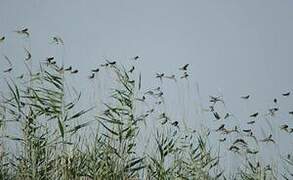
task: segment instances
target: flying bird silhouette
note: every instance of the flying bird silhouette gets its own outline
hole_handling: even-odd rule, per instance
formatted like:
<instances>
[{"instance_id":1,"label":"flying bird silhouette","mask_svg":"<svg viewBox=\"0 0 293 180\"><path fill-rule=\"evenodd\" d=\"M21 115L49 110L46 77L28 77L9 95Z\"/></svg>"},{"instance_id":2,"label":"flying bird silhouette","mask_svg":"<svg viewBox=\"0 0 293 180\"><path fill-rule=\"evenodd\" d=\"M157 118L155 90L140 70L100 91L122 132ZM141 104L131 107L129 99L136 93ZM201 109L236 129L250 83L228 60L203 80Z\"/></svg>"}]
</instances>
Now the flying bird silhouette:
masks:
<instances>
[{"instance_id":1,"label":"flying bird silhouette","mask_svg":"<svg viewBox=\"0 0 293 180\"><path fill-rule=\"evenodd\" d=\"M25 59L26 61L30 60L32 56L30 52L25 48L24 47L25 53L26 51L27 57Z\"/></svg>"},{"instance_id":2,"label":"flying bird silhouette","mask_svg":"<svg viewBox=\"0 0 293 180\"><path fill-rule=\"evenodd\" d=\"M216 112L213 112L214 117L218 120L222 119L221 118L220 115Z\"/></svg>"},{"instance_id":3,"label":"flying bird silhouette","mask_svg":"<svg viewBox=\"0 0 293 180\"><path fill-rule=\"evenodd\" d=\"M179 122L177 121L175 121L170 124L173 125L173 126L178 127Z\"/></svg>"},{"instance_id":4,"label":"flying bird silhouette","mask_svg":"<svg viewBox=\"0 0 293 180\"><path fill-rule=\"evenodd\" d=\"M112 66L116 64L116 61L111 61L113 62L106 60L108 65L112 65Z\"/></svg>"},{"instance_id":5,"label":"flying bird silhouette","mask_svg":"<svg viewBox=\"0 0 293 180\"><path fill-rule=\"evenodd\" d=\"M89 79L93 79L95 77L95 73L92 73L89 77Z\"/></svg>"},{"instance_id":6,"label":"flying bird silhouette","mask_svg":"<svg viewBox=\"0 0 293 180\"><path fill-rule=\"evenodd\" d=\"M179 70L181 70L186 71L189 65L190 64L185 64L185 65L179 68Z\"/></svg>"},{"instance_id":7,"label":"flying bird silhouette","mask_svg":"<svg viewBox=\"0 0 293 180\"><path fill-rule=\"evenodd\" d=\"M11 72L13 68L11 67L3 71L5 73Z\"/></svg>"},{"instance_id":8,"label":"flying bird silhouette","mask_svg":"<svg viewBox=\"0 0 293 180\"><path fill-rule=\"evenodd\" d=\"M284 93L281 95L285 96L285 97L290 95L290 92L286 92L288 93Z\"/></svg>"},{"instance_id":9,"label":"flying bird silhouette","mask_svg":"<svg viewBox=\"0 0 293 180\"><path fill-rule=\"evenodd\" d=\"M53 39L53 43L60 44L64 45L64 42L62 38L57 36L55 36L51 39Z\"/></svg>"},{"instance_id":10,"label":"flying bird silhouette","mask_svg":"<svg viewBox=\"0 0 293 180\"><path fill-rule=\"evenodd\" d=\"M268 137L261 140L259 141L264 142L270 142L274 143L276 142L272 139L272 135L271 133Z\"/></svg>"},{"instance_id":11,"label":"flying bird silhouette","mask_svg":"<svg viewBox=\"0 0 293 180\"><path fill-rule=\"evenodd\" d=\"M288 127L290 127L286 124L282 125L280 127L281 130L286 130L284 131L288 132Z\"/></svg>"},{"instance_id":12,"label":"flying bird silhouette","mask_svg":"<svg viewBox=\"0 0 293 180\"><path fill-rule=\"evenodd\" d=\"M98 72L99 72L99 68L95 68L97 69L90 70L95 73Z\"/></svg>"},{"instance_id":13,"label":"flying bird silhouette","mask_svg":"<svg viewBox=\"0 0 293 180\"><path fill-rule=\"evenodd\" d=\"M131 73L134 71L135 67L133 65L129 71Z\"/></svg>"},{"instance_id":14,"label":"flying bird silhouette","mask_svg":"<svg viewBox=\"0 0 293 180\"><path fill-rule=\"evenodd\" d=\"M163 76L164 78L164 73L156 73L156 78L159 78L161 81Z\"/></svg>"},{"instance_id":15,"label":"flying bird silhouette","mask_svg":"<svg viewBox=\"0 0 293 180\"><path fill-rule=\"evenodd\" d=\"M222 138L224 139L219 139L220 142L222 142L226 141L226 138Z\"/></svg>"},{"instance_id":16,"label":"flying bird silhouette","mask_svg":"<svg viewBox=\"0 0 293 180\"><path fill-rule=\"evenodd\" d=\"M250 97L250 95L246 95L248 96L241 96L242 99L249 99Z\"/></svg>"},{"instance_id":17,"label":"flying bird silhouette","mask_svg":"<svg viewBox=\"0 0 293 180\"><path fill-rule=\"evenodd\" d=\"M8 57L9 56L4 55L5 60L8 62L9 66L12 66L12 62L11 61Z\"/></svg>"},{"instance_id":18,"label":"flying bird silhouette","mask_svg":"<svg viewBox=\"0 0 293 180\"><path fill-rule=\"evenodd\" d=\"M28 38L30 35L28 31L28 28L23 28L25 29L13 31L19 34L26 35Z\"/></svg>"},{"instance_id":19,"label":"flying bird silhouette","mask_svg":"<svg viewBox=\"0 0 293 180\"><path fill-rule=\"evenodd\" d=\"M176 81L176 79L175 75L170 75L172 76L163 76L168 79L172 79Z\"/></svg>"},{"instance_id":20,"label":"flying bird silhouette","mask_svg":"<svg viewBox=\"0 0 293 180\"><path fill-rule=\"evenodd\" d=\"M247 124L254 124L256 122L254 120L252 121L247 122Z\"/></svg>"},{"instance_id":21,"label":"flying bird silhouette","mask_svg":"<svg viewBox=\"0 0 293 180\"><path fill-rule=\"evenodd\" d=\"M66 71L71 71L72 70L72 66L69 66L69 67L64 70Z\"/></svg>"},{"instance_id":22,"label":"flying bird silhouette","mask_svg":"<svg viewBox=\"0 0 293 180\"><path fill-rule=\"evenodd\" d=\"M0 39L0 43L4 41L5 40L5 36L2 36Z\"/></svg>"},{"instance_id":23,"label":"flying bird silhouette","mask_svg":"<svg viewBox=\"0 0 293 180\"><path fill-rule=\"evenodd\" d=\"M241 131L248 133L252 131L251 129L244 129Z\"/></svg>"},{"instance_id":24,"label":"flying bird silhouette","mask_svg":"<svg viewBox=\"0 0 293 180\"><path fill-rule=\"evenodd\" d=\"M73 74L79 73L78 72L79 71L77 69L70 72Z\"/></svg>"},{"instance_id":25,"label":"flying bird silhouette","mask_svg":"<svg viewBox=\"0 0 293 180\"><path fill-rule=\"evenodd\" d=\"M232 115L230 113L226 113L226 116L225 114L224 119L226 119Z\"/></svg>"},{"instance_id":26,"label":"flying bird silhouette","mask_svg":"<svg viewBox=\"0 0 293 180\"><path fill-rule=\"evenodd\" d=\"M183 72L185 73L179 78L183 79L187 79L188 75L189 76L187 72Z\"/></svg>"},{"instance_id":27,"label":"flying bird silhouette","mask_svg":"<svg viewBox=\"0 0 293 180\"><path fill-rule=\"evenodd\" d=\"M255 113L250 115L250 117L257 117L259 113L257 112Z\"/></svg>"},{"instance_id":28,"label":"flying bird silhouette","mask_svg":"<svg viewBox=\"0 0 293 180\"><path fill-rule=\"evenodd\" d=\"M137 60L141 57L137 56L136 56L132 59Z\"/></svg>"},{"instance_id":29,"label":"flying bird silhouette","mask_svg":"<svg viewBox=\"0 0 293 180\"><path fill-rule=\"evenodd\" d=\"M223 130L225 126L225 124L222 124L217 130L216 128L216 132L219 131Z\"/></svg>"},{"instance_id":30,"label":"flying bird silhouette","mask_svg":"<svg viewBox=\"0 0 293 180\"><path fill-rule=\"evenodd\" d=\"M16 78L20 79L23 79L24 75L25 74L22 74Z\"/></svg>"},{"instance_id":31,"label":"flying bird silhouette","mask_svg":"<svg viewBox=\"0 0 293 180\"><path fill-rule=\"evenodd\" d=\"M106 67L110 64L106 63L104 64L99 65L102 67Z\"/></svg>"}]
</instances>

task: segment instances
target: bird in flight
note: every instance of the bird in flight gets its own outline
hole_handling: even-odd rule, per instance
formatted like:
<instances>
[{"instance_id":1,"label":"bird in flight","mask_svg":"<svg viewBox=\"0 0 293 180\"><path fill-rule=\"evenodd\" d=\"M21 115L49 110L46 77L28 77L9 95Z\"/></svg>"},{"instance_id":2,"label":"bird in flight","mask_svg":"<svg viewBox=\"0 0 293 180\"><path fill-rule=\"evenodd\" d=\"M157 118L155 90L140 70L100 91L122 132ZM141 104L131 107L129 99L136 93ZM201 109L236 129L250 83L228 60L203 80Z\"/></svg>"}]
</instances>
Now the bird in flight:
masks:
<instances>
[{"instance_id":1,"label":"bird in flight","mask_svg":"<svg viewBox=\"0 0 293 180\"><path fill-rule=\"evenodd\" d=\"M173 126L178 127L179 122L177 121L175 121L170 124L173 125Z\"/></svg>"},{"instance_id":2,"label":"bird in flight","mask_svg":"<svg viewBox=\"0 0 293 180\"><path fill-rule=\"evenodd\" d=\"M0 43L4 41L5 40L5 36L2 36L0 39Z\"/></svg>"},{"instance_id":3,"label":"bird in flight","mask_svg":"<svg viewBox=\"0 0 293 180\"><path fill-rule=\"evenodd\" d=\"M156 78L159 78L161 81L163 76L164 78L164 73L156 73Z\"/></svg>"},{"instance_id":4,"label":"bird in flight","mask_svg":"<svg viewBox=\"0 0 293 180\"><path fill-rule=\"evenodd\" d=\"M8 57L9 56L3 55L5 59L8 63L11 67L12 66L12 62L11 61Z\"/></svg>"},{"instance_id":5,"label":"bird in flight","mask_svg":"<svg viewBox=\"0 0 293 180\"><path fill-rule=\"evenodd\" d=\"M168 79L174 79L172 80L176 81L176 79L175 75L170 75L172 76L163 76Z\"/></svg>"},{"instance_id":6,"label":"bird in flight","mask_svg":"<svg viewBox=\"0 0 293 180\"><path fill-rule=\"evenodd\" d=\"M261 140L259 141L264 142L270 142L274 143L276 142L272 139L272 135L271 133L268 137Z\"/></svg>"},{"instance_id":7,"label":"bird in flight","mask_svg":"<svg viewBox=\"0 0 293 180\"><path fill-rule=\"evenodd\" d=\"M11 72L13 68L11 67L3 71L5 73Z\"/></svg>"},{"instance_id":8,"label":"bird in flight","mask_svg":"<svg viewBox=\"0 0 293 180\"><path fill-rule=\"evenodd\" d=\"M250 117L257 117L259 113L257 112L255 113L250 115Z\"/></svg>"},{"instance_id":9,"label":"bird in flight","mask_svg":"<svg viewBox=\"0 0 293 180\"><path fill-rule=\"evenodd\" d=\"M214 117L218 120L222 119L221 118L220 115L216 112L213 112Z\"/></svg>"},{"instance_id":10,"label":"bird in flight","mask_svg":"<svg viewBox=\"0 0 293 180\"><path fill-rule=\"evenodd\" d=\"M290 95L290 92L286 92L288 93L284 93L281 95L285 96L285 97Z\"/></svg>"},{"instance_id":11,"label":"bird in flight","mask_svg":"<svg viewBox=\"0 0 293 180\"><path fill-rule=\"evenodd\" d=\"M25 53L26 51L27 57L25 59L26 61L30 60L32 56L30 52L25 48L24 47Z\"/></svg>"},{"instance_id":12,"label":"bird in flight","mask_svg":"<svg viewBox=\"0 0 293 180\"><path fill-rule=\"evenodd\" d=\"M189 76L187 72L183 72L185 73L179 78L183 79L187 79L188 75Z\"/></svg>"},{"instance_id":13,"label":"bird in flight","mask_svg":"<svg viewBox=\"0 0 293 180\"><path fill-rule=\"evenodd\" d=\"M94 69L90 70L95 73L98 72L99 72L99 68Z\"/></svg>"},{"instance_id":14,"label":"bird in flight","mask_svg":"<svg viewBox=\"0 0 293 180\"><path fill-rule=\"evenodd\" d=\"M226 116L225 114L224 119L226 119L232 115L230 113L226 113Z\"/></svg>"},{"instance_id":15,"label":"bird in flight","mask_svg":"<svg viewBox=\"0 0 293 180\"><path fill-rule=\"evenodd\" d=\"M116 64L116 61L111 61L113 62L106 60L108 65L112 65L112 66Z\"/></svg>"},{"instance_id":16,"label":"bird in flight","mask_svg":"<svg viewBox=\"0 0 293 180\"><path fill-rule=\"evenodd\" d=\"M89 79L93 79L95 77L95 73L92 73L89 77Z\"/></svg>"},{"instance_id":17,"label":"bird in flight","mask_svg":"<svg viewBox=\"0 0 293 180\"><path fill-rule=\"evenodd\" d=\"M64 70L66 71L71 71L72 70L72 66L69 66L69 67Z\"/></svg>"},{"instance_id":18,"label":"bird in flight","mask_svg":"<svg viewBox=\"0 0 293 180\"><path fill-rule=\"evenodd\" d=\"M179 68L179 70L181 70L186 71L189 65L190 64L185 64L185 65Z\"/></svg>"},{"instance_id":19,"label":"bird in flight","mask_svg":"<svg viewBox=\"0 0 293 180\"><path fill-rule=\"evenodd\" d=\"M219 131L223 130L225 126L225 124L222 124L217 130L216 128L216 132Z\"/></svg>"},{"instance_id":20,"label":"bird in flight","mask_svg":"<svg viewBox=\"0 0 293 180\"><path fill-rule=\"evenodd\" d=\"M288 130L289 126L286 124L283 125L282 126L281 124L280 129L285 131L288 132Z\"/></svg>"},{"instance_id":21,"label":"bird in flight","mask_svg":"<svg viewBox=\"0 0 293 180\"><path fill-rule=\"evenodd\" d=\"M254 124L256 122L254 120L252 121L247 122L247 124Z\"/></svg>"},{"instance_id":22,"label":"bird in flight","mask_svg":"<svg viewBox=\"0 0 293 180\"><path fill-rule=\"evenodd\" d=\"M250 129L243 129L242 131L248 133L253 131Z\"/></svg>"},{"instance_id":23,"label":"bird in flight","mask_svg":"<svg viewBox=\"0 0 293 180\"><path fill-rule=\"evenodd\" d=\"M236 139L233 143L233 145L237 144L241 144L245 146L249 145L248 144L244 139L238 138L240 139Z\"/></svg>"},{"instance_id":24,"label":"bird in flight","mask_svg":"<svg viewBox=\"0 0 293 180\"><path fill-rule=\"evenodd\" d=\"M64 42L62 38L57 36L55 36L51 39L53 39L53 43L60 44L64 45Z\"/></svg>"},{"instance_id":25,"label":"bird in flight","mask_svg":"<svg viewBox=\"0 0 293 180\"><path fill-rule=\"evenodd\" d=\"M135 67L133 65L129 71L131 73L134 71Z\"/></svg>"},{"instance_id":26,"label":"bird in flight","mask_svg":"<svg viewBox=\"0 0 293 180\"><path fill-rule=\"evenodd\" d=\"M20 79L23 79L24 75L25 74L22 74L16 78Z\"/></svg>"},{"instance_id":27,"label":"bird in flight","mask_svg":"<svg viewBox=\"0 0 293 180\"><path fill-rule=\"evenodd\" d=\"M141 58L138 56L136 56L132 59L137 60Z\"/></svg>"},{"instance_id":28,"label":"bird in flight","mask_svg":"<svg viewBox=\"0 0 293 180\"><path fill-rule=\"evenodd\" d=\"M28 38L30 35L28 31L28 28L23 28L25 29L19 30L14 31L19 34L26 35Z\"/></svg>"},{"instance_id":29,"label":"bird in flight","mask_svg":"<svg viewBox=\"0 0 293 180\"><path fill-rule=\"evenodd\" d=\"M106 63L104 64L99 65L102 67L106 67L110 64Z\"/></svg>"},{"instance_id":30,"label":"bird in flight","mask_svg":"<svg viewBox=\"0 0 293 180\"><path fill-rule=\"evenodd\" d=\"M79 73L78 72L79 71L77 69L70 72L73 74Z\"/></svg>"},{"instance_id":31,"label":"bird in flight","mask_svg":"<svg viewBox=\"0 0 293 180\"><path fill-rule=\"evenodd\" d=\"M242 99L249 99L250 97L250 95L245 95L247 96L241 96Z\"/></svg>"},{"instance_id":32,"label":"bird in flight","mask_svg":"<svg viewBox=\"0 0 293 180\"><path fill-rule=\"evenodd\" d=\"M233 145L228 149L231 151L237 152L241 149L240 148L234 145Z\"/></svg>"},{"instance_id":33,"label":"bird in flight","mask_svg":"<svg viewBox=\"0 0 293 180\"><path fill-rule=\"evenodd\" d=\"M222 142L226 141L226 138L222 138L224 139L219 139L220 142Z\"/></svg>"},{"instance_id":34,"label":"bird in flight","mask_svg":"<svg viewBox=\"0 0 293 180\"><path fill-rule=\"evenodd\" d=\"M269 110L269 114L272 116L276 115L274 114L280 109L276 107L274 108L270 108Z\"/></svg>"},{"instance_id":35,"label":"bird in flight","mask_svg":"<svg viewBox=\"0 0 293 180\"><path fill-rule=\"evenodd\" d=\"M50 62L55 59L54 58L52 55L52 57L48 57L46 60L49 62Z\"/></svg>"},{"instance_id":36,"label":"bird in flight","mask_svg":"<svg viewBox=\"0 0 293 180\"><path fill-rule=\"evenodd\" d=\"M214 104L218 102L220 102L224 103L224 102L221 96L216 96L218 97L213 96L209 96L210 98L210 102L214 103Z\"/></svg>"}]
</instances>

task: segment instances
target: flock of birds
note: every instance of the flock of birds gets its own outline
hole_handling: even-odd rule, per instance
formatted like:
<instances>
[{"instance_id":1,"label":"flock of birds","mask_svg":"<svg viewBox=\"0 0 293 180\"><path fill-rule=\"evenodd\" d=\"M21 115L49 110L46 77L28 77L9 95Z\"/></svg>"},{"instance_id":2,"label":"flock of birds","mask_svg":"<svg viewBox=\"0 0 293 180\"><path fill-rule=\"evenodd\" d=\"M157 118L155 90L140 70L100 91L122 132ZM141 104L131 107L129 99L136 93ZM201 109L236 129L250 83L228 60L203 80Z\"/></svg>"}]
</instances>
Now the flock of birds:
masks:
<instances>
[{"instance_id":1,"label":"flock of birds","mask_svg":"<svg viewBox=\"0 0 293 180\"><path fill-rule=\"evenodd\" d=\"M221 120L222 118L216 110L215 112L215 104L219 102L224 103L224 101L222 97L218 97L210 96L210 101L212 104L210 107L210 113L211 111L216 120ZM214 131L218 132L222 132L224 134L229 134L234 132L239 133L240 133L239 129L236 125L233 129L229 129L225 128L226 124L222 124ZM232 146L228 150L238 151L240 150L238 146L235 145L241 143L241 144L247 146L248 142L247 144L244 139L236 139ZM274 116L277 111L279 111L279 107L277 107L278 99L274 97L273 101L276 106L272 108L268 109L268 115L273 116ZM261 114L258 112L256 112L249 115L250 120L247 123L248 125L252 125L256 123L256 118ZM289 125L287 124L281 124L280 129L288 133L293 133L293 127L289 127ZM264 138L259 140L260 142L275 143L277 142L273 139L272 134L269 134L268 136ZM242 131L248 135L246 136L253 137L257 142L257 138L254 135L252 128L248 128L250 129L243 129ZM250 95L245 95L247 96L241 96L242 99L246 100L250 99ZM286 97L290 96L291 92L287 92L282 94L282 96ZM224 119L226 119L232 115L228 113L227 112L223 118ZM247 148L247 152L250 153L254 154L257 152L253 151L253 152L248 149ZM293 111L291 111L287 112L291 115L293 115ZM227 139L225 138L219 140L223 142Z\"/></svg>"},{"instance_id":2,"label":"flock of birds","mask_svg":"<svg viewBox=\"0 0 293 180\"><path fill-rule=\"evenodd\" d=\"M244 133L246 137L252 137L256 142L273 143L277 143L274 139L272 134L268 134L265 138L258 138L255 136L255 132L253 132L253 128L241 129L237 126L231 129L227 128L225 123L224 123L214 130L215 132L220 133L226 135L233 133ZM212 113L213 117L218 121L223 119L227 119L233 114L227 113L222 116L217 112L215 106L219 103L224 103L224 99L220 96L211 96L209 101L211 104L208 111ZM163 96L164 94L159 87L153 89L145 91L141 98L136 98L137 101L146 102L147 96L151 96L157 100L154 104L160 105L163 101ZM253 150L248 147L248 142L243 138L237 138L228 149L234 152L240 152L241 147L245 147L245 152L249 154L257 154L259 150ZM58 67L54 57L49 57L44 61L48 65L54 65L59 68L58 71L63 72L68 72L72 74L77 74L80 70L75 69L71 66L65 67ZM93 69L90 70L90 74L88 76L89 79L94 79L101 68L110 67L114 66L118 63L115 61L110 61L106 60L106 62ZM160 113L158 118L163 126L165 124L168 122L173 126L179 128L179 121L171 121L165 112ZM189 75L188 73L189 63L179 67L180 72L182 72L180 76L177 76L181 79L188 79ZM177 81L177 77L173 74L171 75L167 75L164 73L156 73L154 77L162 81L163 78L172 80ZM273 102L275 107L268 109L268 115L273 116L279 111L278 103L278 99L274 97ZM256 123L256 119L260 116L260 112L255 112L249 115L247 125L252 125ZM279 128L283 131L290 134L293 133L293 127L291 127L287 124L282 124ZM3 70L3 73L10 73L13 69L12 62L8 57L4 55L4 57L8 63L9 67ZM14 31L15 33L29 37L30 35L28 28L23 29ZM52 37L52 42L59 44L64 44L63 40L59 37ZM24 48L26 54L25 61L28 61L32 59L32 55L28 49ZM145 114L138 118L145 118L155 111L154 109L150 109ZM246 100L251 99L251 95L240 96L241 99ZM282 97L289 97L291 94L291 92L282 93ZM129 73L133 73L135 69L135 66L131 66L131 67L128 71ZM140 56L136 56L132 58L132 60L137 61L142 58ZM227 140L227 136L218 140L221 142L225 142ZM6 38L3 35L0 39L0 43L4 42ZM17 77L21 79L25 77L23 74ZM289 114L293 116L293 111L290 111ZM291 158L289 154L287 158Z\"/></svg>"}]
</instances>

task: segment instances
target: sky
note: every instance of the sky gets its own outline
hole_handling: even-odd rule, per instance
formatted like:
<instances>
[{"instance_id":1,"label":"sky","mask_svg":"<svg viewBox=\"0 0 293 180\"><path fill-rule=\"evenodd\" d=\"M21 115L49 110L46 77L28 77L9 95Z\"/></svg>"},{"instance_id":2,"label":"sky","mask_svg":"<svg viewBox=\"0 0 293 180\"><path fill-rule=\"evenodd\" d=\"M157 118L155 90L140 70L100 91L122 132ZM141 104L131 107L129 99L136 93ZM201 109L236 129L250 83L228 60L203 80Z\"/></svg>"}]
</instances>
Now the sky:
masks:
<instances>
[{"instance_id":1,"label":"sky","mask_svg":"<svg viewBox=\"0 0 293 180\"><path fill-rule=\"evenodd\" d=\"M80 82L76 84L82 90L88 91L86 80L89 70L103 62L105 58L126 63L133 57L137 55L141 57L139 66L143 76L143 84L153 87L155 83L160 84L154 78L156 72L164 72L168 74L179 73L178 68L186 63L190 64L189 68L190 78L185 82L181 81L176 85L163 85L168 92L167 96L175 100L166 105L174 116L179 116L183 114L187 117L191 117L198 113L185 112L184 107L191 103L207 105L209 95L223 95L228 109L241 117L247 117L247 114L259 111L263 111L271 106L273 98L277 97L283 105L284 113L293 108L292 100L282 99L281 94L292 90L293 64L293 21L293 0L247 0L243 1L231 0L186 0L182 1L168 0L157 1L151 0L146 1L134 0L117 1L109 0L66 1L62 0L2 0L0 8L0 35L5 35L7 39L4 46L0 44L0 53L7 55L11 58L16 66L22 62L23 47L29 48L35 61L42 60L51 55L57 57L66 64L70 64L79 69L81 75L72 80ZM17 37L13 30L28 27L31 34L30 40ZM49 44L52 36L61 36L65 44L62 48ZM251 94L251 100L244 102L238 97ZM199 86L200 96L196 95L196 86ZM5 64L2 60L0 64L4 69ZM180 92L184 94L182 98L178 98ZM181 114L173 113L177 109ZM280 118L289 119L288 115ZM184 91L182 87L188 87ZM178 107L178 103L182 108Z\"/></svg>"}]
</instances>

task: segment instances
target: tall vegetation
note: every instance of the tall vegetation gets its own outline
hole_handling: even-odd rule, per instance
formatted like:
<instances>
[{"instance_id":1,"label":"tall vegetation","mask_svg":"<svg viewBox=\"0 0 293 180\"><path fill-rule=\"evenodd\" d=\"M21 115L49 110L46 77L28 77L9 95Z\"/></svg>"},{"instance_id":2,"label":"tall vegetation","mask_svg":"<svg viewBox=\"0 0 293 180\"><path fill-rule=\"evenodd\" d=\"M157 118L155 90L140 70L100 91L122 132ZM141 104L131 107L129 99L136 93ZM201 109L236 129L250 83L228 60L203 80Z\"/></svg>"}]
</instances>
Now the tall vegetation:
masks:
<instances>
[{"instance_id":1,"label":"tall vegetation","mask_svg":"<svg viewBox=\"0 0 293 180\"><path fill-rule=\"evenodd\" d=\"M109 89L109 101L99 104L102 110L95 107L84 107L79 103L83 98L83 92L77 92L74 87L65 84L68 77L79 72L70 66L66 67L56 62L53 57L49 57L45 62L40 62L39 69L30 65L31 55L28 51L29 55L25 60L27 72L14 79L12 68L3 72L10 75L4 77L5 86L1 87L0 117L0 148L0 179L39 179L43 180L50 179L126 179L238 179L275 179L280 178L289 179L293 177L293 160L290 153L281 157L281 161L286 171L279 172L273 165L260 162L257 156L259 151L250 147L251 143L276 143L271 135L263 139L258 140L250 130L240 129L236 126L232 129L226 128L224 124L214 130L198 131L183 127L181 121L171 119L166 112L160 112L158 105L164 102L163 93L160 87L156 88L150 88L146 91L142 90L141 74L133 73L136 66L127 67L119 64L115 61L107 61L100 66L114 75L115 85ZM221 150L210 144L211 138L211 131L224 134L225 138L219 140L222 144L230 134L237 134L236 138L225 152L234 154L243 160L237 171L232 173L225 171L226 163L221 161ZM224 103L221 97L211 97L210 111L216 120L223 119L215 109L215 103ZM156 74L158 79L166 78L176 80L175 76L167 76L163 74ZM187 65L179 69L185 72L180 79L188 78ZM290 134L293 130L284 124L281 128ZM89 79L93 79L100 69L94 69ZM152 101L146 102L146 97L151 97ZM147 125L153 127L151 130L146 130ZM272 109L270 113L275 113L278 109ZM258 113L251 115L251 118L258 116ZM224 120L231 115L227 113ZM57 43L62 40L54 39ZM138 56L132 60L137 61ZM242 99L248 99L248 95Z\"/></svg>"}]
</instances>

